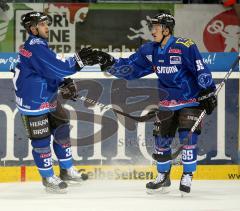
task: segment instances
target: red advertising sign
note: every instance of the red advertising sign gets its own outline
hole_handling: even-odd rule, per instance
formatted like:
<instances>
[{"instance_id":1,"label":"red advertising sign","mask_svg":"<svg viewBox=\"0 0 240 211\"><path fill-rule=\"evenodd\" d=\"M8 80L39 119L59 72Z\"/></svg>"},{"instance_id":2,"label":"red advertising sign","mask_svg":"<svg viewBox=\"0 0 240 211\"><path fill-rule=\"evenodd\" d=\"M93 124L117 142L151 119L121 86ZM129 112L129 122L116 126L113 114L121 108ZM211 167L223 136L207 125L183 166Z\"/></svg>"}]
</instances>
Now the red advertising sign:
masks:
<instances>
[{"instance_id":1,"label":"red advertising sign","mask_svg":"<svg viewBox=\"0 0 240 211\"><path fill-rule=\"evenodd\" d=\"M234 10L232 8L231 10L225 11L219 14L212 19L206 26L203 33L203 39L205 46L209 52L238 52L239 39L240 33L239 21L237 16Z\"/></svg>"}]
</instances>

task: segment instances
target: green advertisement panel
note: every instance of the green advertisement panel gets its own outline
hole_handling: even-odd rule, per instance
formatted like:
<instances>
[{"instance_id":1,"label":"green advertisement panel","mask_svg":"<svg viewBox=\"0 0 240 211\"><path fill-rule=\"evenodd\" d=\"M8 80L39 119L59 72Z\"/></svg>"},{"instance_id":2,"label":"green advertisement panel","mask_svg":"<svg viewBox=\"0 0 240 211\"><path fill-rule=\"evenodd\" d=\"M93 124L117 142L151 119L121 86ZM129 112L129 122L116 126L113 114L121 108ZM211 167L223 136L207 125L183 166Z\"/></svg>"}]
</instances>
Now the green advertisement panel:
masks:
<instances>
[{"instance_id":1,"label":"green advertisement panel","mask_svg":"<svg viewBox=\"0 0 240 211\"><path fill-rule=\"evenodd\" d=\"M225 8L221 5L215 4L211 5L203 4L194 5L194 4L143 4L129 3L125 4L89 3L20 3L9 3L9 9L5 11L0 11L0 52L16 52L26 39L28 35L21 25L21 19L24 14L33 10L38 11L43 11L48 14L52 21L50 28L49 39L49 45L56 53L67 53L76 51L83 47L89 46L111 52L124 52L135 51L142 43L153 40L153 38L147 24L149 18L159 13L160 10L170 10L175 17L176 23L174 35L178 37L190 38L194 40L198 46L201 52L238 52L239 50L240 31L239 22L236 12L233 8Z\"/></svg>"},{"instance_id":2,"label":"green advertisement panel","mask_svg":"<svg viewBox=\"0 0 240 211\"><path fill-rule=\"evenodd\" d=\"M39 3L31 4L16 4L9 4L9 9L0 15L0 52L16 52L25 41L28 35L21 25L21 19L24 14L33 10L38 11L42 11L48 14L52 21L50 28L49 39L49 45L55 52L62 53L67 53L75 51L82 47L89 46L96 48L104 49L117 52L122 51L135 51L139 44L152 39L152 37L147 25L147 19L156 14L163 9L169 9L173 14L174 4L98 4L76 3L51 3L43 4Z\"/></svg>"}]
</instances>

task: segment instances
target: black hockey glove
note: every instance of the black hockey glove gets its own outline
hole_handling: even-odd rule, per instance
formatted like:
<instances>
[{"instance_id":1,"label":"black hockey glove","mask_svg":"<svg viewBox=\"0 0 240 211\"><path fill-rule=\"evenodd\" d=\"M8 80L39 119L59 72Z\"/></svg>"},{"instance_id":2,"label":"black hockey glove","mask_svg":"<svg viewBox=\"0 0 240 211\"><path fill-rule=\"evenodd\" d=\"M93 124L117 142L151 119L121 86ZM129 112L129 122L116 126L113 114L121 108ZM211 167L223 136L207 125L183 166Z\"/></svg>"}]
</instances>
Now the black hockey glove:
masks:
<instances>
[{"instance_id":1,"label":"black hockey glove","mask_svg":"<svg viewBox=\"0 0 240 211\"><path fill-rule=\"evenodd\" d=\"M74 101L76 101L78 96L77 93L77 88L75 82L74 83L73 79L69 78L64 78L64 80L60 85L59 87L60 93L63 99L70 99Z\"/></svg>"},{"instance_id":2,"label":"black hockey glove","mask_svg":"<svg viewBox=\"0 0 240 211\"><path fill-rule=\"evenodd\" d=\"M97 51L97 53L98 61L100 65L101 71L107 71L115 62L114 56L113 58L110 54L109 54L105 52L99 51Z\"/></svg>"},{"instance_id":3,"label":"black hockey glove","mask_svg":"<svg viewBox=\"0 0 240 211\"><path fill-rule=\"evenodd\" d=\"M84 48L79 51L80 52L75 53L75 55L74 56L80 68L82 68L86 65L91 65L89 66L93 65L98 64L97 51L92 49L92 48L88 47L90 48Z\"/></svg>"},{"instance_id":4,"label":"black hockey glove","mask_svg":"<svg viewBox=\"0 0 240 211\"><path fill-rule=\"evenodd\" d=\"M210 115L214 109L217 105L217 99L215 95L214 94L214 90L211 88L206 89L202 90L199 94L199 102L201 107L206 110L207 115Z\"/></svg>"}]
</instances>

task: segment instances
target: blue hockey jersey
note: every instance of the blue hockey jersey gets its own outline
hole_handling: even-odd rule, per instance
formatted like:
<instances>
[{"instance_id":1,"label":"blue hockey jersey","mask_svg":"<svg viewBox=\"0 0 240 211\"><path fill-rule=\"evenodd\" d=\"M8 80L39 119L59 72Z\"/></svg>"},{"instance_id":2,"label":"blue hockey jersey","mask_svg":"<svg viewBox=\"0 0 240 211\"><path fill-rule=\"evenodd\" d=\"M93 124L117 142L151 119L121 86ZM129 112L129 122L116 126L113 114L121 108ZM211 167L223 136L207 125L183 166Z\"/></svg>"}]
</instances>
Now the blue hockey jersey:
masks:
<instances>
[{"instance_id":1,"label":"blue hockey jersey","mask_svg":"<svg viewBox=\"0 0 240 211\"><path fill-rule=\"evenodd\" d=\"M153 42L149 42L141 46L137 52L133 54L128 58L124 58L116 59L116 61L110 70L107 71L119 78L123 78L129 80L140 78L149 74L155 73L158 78L158 83L159 93L165 92L167 94L163 97L159 95L160 99L159 104L160 109L164 109L177 110L183 108L183 107L198 106L197 98L200 91L210 87L215 89L215 85L213 81L211 73L204 63L196 45L192 40L188 39L179 38L171 36L164 48L159 47L159 43Z\"/></svg>"},{"instance_id":2,"label":"blue hockey jersey","mask_svg":"<svg viewBox=\"0 0 240 211\"><path fill-rule=\"evenodd\" d=\"M52 111L56 108L56 97L59 84L63 81L63 77L74 74L81 69L76 65L76 61L74 57L72 57L66 60L60 58L53 52L49 49L47 41L45 39L31 35L30 35L28 39L24 44L24 45L19 51L19 61L16 66L15 71L15 75L13 79L16 97L16 103L19 110L22 114L29 115L38 115L46 113Z\"/></svg>"}]
</instances>

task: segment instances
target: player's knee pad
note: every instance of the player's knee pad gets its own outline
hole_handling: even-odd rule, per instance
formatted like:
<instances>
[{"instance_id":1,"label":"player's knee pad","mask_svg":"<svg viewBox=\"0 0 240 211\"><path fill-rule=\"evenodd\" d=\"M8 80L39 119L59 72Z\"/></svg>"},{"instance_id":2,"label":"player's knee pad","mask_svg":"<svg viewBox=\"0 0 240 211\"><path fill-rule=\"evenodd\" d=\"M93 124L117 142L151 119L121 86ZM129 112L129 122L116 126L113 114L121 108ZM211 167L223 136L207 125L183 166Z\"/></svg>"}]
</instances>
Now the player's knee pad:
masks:
<instances>
[{"instance_id":1,"label":"player's knee pad","mask_svg":"<svg viewBox=\"0 0 240 211\"><path fill-rule=\"evenodd\" d=\"M28 116L22 115L22 119L25 129L27 133L28 138L33 140L36 139L42 139L46 138L51 135L50 126L48 116L48 114L42 114L44 115L34 116Z\"/></svg>"},{"instance_id":2,"label":"player's knee pad","mask_svg":"<svg viewBox=\"0 0 240 211\"><path fill-rule=\"evenodd\" d=\"M51 153L51 151L50 147L42 147L38 148L37 147L33 148L33 153L41 154L43 157L43 154L47 154ZM48 156L50 157L49 154Z\"/></svg>"},{"instance_id":3,"label":"player's knee pad","mask_svg":"<svg viewBox=\"0 0 240 211\"><path fill-rule=\"evenodd\" d=\"M187 139L188 141L189 142L185 145L196 145L197 143L199 134L195 132L192 133L190 137L189 135L190 131L185 130L183 131L179 131L179 139L181 144L183 144L184 140Z\"/></svg>"},{"instance_id":4,"label":"player's knee pad","mask_svg":"<svg viewBox=\"0 0 240 211\"><path fill-rule=\"evenodd\" d=\"M192 107L188 108L184 108L179 111L179 129L177 130L182 131L188 130L190 131L192 127L193 126L200 115L202 111L202 110L197 107ZM198 134L202 133L201 132L201 124L199 124L195 131Z\"/></svg>"},{"instance_id":5,"label":"player's knee pad","mask_svg":"<svg viewBox=\"0 0 240 211\"><path fill-rule=\"evenodd\" d=\"M163 149L169 149L173 139L173 137L167 137L155 136L155 149L157 152L161 152L165 150Z\"/></svg>"},{"instance_id":6,"label":"player's knee pad","mask_svg":"<svg viewBox=\"0 0 240 211\"><path fill-rule=\"evenodd\" d=\"M52 136L48 136L48 137L41 139L35 139L31 140L31 144L33 148L45 148L50 147L51 137Z\"/></svg>"},{"instance_id":7,"label":"player's knee pad","mask_svg":"<svg viewBox=\"0 0 240 211\"><path fill-rule=\"evenodd\" d=\"M152 158L157 161L160 162L166 162L170 160L171 160L171 150L170 146L173 139L172 137L168 138L159 136L155 136L155 153L152 154Z\"/></svg>"},{"instance_id":8,"label":"player's knee pad","mask_svg":"<svg viewBox=\"0 0 240 211\"><path fill-rule=\"evenodd\" d=\"M158 115L157 120L154 125L155 127L153 131L153 135L155 136L155 153L152 154L153 159L157 161L157 168L158 172L167 172L170 170L171 166L171 159L172 161L171 154L171 148L170 146L174 136L175 136L176 131L178 124L177 117L176 113L175 113L171 111L160 111Z\"/></svg>"},{"instance_id":9,"label":"player's knee pad","mask_svg":"<svg viewBox=\"0 0 240 211\"><path fill-rule=\"evenodd\" d=\"M31 144L33 148L33 152L32 152L35 159L36 155L38 158L38 156L43 157L50 157L51 155L50 142L51 140L50 135L49 137L42 139L37 139L31 140Z\"/></svg>"},{"instance_id":10,"label":"player's knee pad","mask_svg":"<svg viewBox=\"0 0 240 211\"><path fill-rule=\"evenodd\" d=\"M71 145L70 140L70 126L67 122L66 124L63 124L59 126L55 129L53 130L54 142L61 145Z\"/></svg>"}]
</instances>

